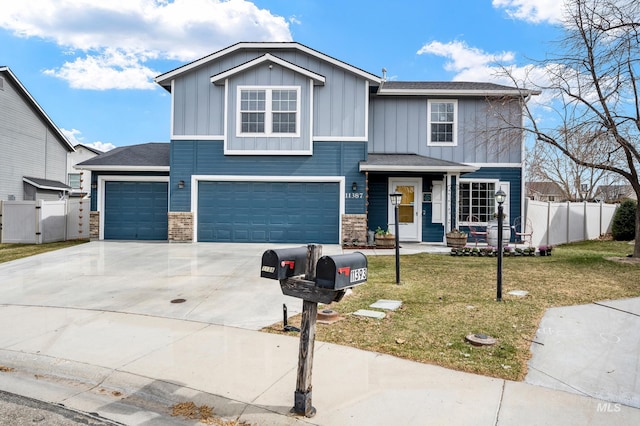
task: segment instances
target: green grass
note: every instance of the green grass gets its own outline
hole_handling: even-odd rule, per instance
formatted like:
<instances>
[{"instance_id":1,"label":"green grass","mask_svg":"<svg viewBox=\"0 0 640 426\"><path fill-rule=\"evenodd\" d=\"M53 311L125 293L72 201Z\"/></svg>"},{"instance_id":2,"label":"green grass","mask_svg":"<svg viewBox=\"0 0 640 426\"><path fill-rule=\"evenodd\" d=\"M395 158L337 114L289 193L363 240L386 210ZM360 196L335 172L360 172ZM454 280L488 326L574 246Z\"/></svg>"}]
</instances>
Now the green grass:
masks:
<instances>
[{"instance_id":1,"label":"green grass","mask_svg":"<svg viewBox=\"0 0 640 426\"><path fill-rule=\"evenodd\" d=\"M88 242L88 240L72 240L70 241L58 242L42 244L0 244L0 263L6 262L34 255L46 252L60 249Z\"/></svg>"},{"instance_id":2,"label":"green grass","mask_svg":"<svg viewBox=\"0 0 640 426\"><path fill-rule=\"evenodd\" d=\"M331 325L317 324L317 340L340 344L469 372L513 380L522 380L525 376L532 343L540 320L547 308L590 303L596 301L640 296L640 265L606 260L611 257L623 257L632 252L634 248L626 242L590 241L556 247L551 257L504 257L503 302L496 302L496 258L460 257L431 254L401 256L401 286L395 285L395 256L369 256L369 281L355 288L352 294L329 308L342 314L344 319ZM394 299L404 301L400 310L390 313L382 320L359 317L348 314L359 309L366 309L378 299ZM465 342L464 336L481 332L499 340L495 346L475 347ZM526 290L530 294L523 298L507 295L510 290ZM283 324L275 324L264 331L279 333ZM293 318L290 323L299 325L299 318Z\"/></svg>"}]
</instances>

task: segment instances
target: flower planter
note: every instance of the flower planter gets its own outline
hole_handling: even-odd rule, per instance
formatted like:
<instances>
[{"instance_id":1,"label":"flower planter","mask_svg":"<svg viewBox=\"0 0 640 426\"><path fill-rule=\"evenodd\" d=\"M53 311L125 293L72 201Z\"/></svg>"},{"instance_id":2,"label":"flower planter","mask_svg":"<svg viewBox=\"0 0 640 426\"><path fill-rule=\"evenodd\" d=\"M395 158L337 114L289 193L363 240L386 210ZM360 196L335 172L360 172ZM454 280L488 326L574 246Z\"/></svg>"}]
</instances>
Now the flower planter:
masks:
<instances>
[{"instance_id":1,"label":"flower planter","mask_svg":"<svg viewBox=\"0 0 640 426\"><path fill-rule=\"evenodd\" d=\"M389 235L376 235L375 238L375 243L376 247L389 248L394 248L395 246L395 235L387 234Z\"/></svg>"},{"instance_id":2,"label":"flower planter","mask_svg":"<svg viewBox=\"0 0 640 426\"><path fill-rule=\"evenodd\" d=\"M446 242L448 247L459 248L464 248L467 243L467 235L465 234L447 234L446 237Z\"/></svg>"}]
</instances>

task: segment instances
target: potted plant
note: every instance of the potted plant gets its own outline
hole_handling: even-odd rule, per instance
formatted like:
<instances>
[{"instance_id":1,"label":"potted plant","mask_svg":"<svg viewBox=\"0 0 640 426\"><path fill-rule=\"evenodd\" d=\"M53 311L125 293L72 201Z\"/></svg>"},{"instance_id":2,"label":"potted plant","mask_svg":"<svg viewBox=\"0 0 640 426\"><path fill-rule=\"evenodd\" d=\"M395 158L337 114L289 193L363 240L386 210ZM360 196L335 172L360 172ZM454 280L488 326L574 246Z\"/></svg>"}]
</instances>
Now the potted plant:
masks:
<instances>
[{"instance_id":1,"label":"potted plant","mask_svg":"<svg viewBox=\"0 0 640 426\"><path fill-rule=\"evenodd\" d=\"M540 255L541 256L551 256L551 254L553 247L552 245L543 245L538 247Z\"/></svg>"},{"instance_id":2,"label":"potted plant","mask_svg":"<svg viewBox=\"0 0 640 426\"><path fill-rule=\"evenodd\" d=\"M450 247L463 248L467 243L467 234L455 228L450 231L450 232L446 233L446 238L447 246Z\"/></svg>"},{"instance_id":3,"label":"potted plant","mask_svg":"<svg viewBox=\"0 0 640 426\"><path fill-rule=\"evenodd\" d=\"M376 246L383 247L395 247L395 236L389 232L389 229L385 230L380 227L378 227L375 232L375 242Z\"/></svg>"}]
</instances>

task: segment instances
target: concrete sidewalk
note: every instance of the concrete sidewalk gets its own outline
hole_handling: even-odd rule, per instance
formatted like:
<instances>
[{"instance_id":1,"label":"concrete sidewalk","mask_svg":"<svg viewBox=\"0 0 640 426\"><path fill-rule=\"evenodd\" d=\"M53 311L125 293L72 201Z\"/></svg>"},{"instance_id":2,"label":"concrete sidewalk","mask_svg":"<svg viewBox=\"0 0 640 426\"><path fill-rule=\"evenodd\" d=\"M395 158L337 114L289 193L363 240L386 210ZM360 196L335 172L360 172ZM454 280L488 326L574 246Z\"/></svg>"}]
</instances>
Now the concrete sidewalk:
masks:
<instances>
[{"instance_id":1,"label":"concrete sidewalk","mask_svg":"<svg viewBox=\"0 0 640 426\"><path fill-rule=\"evenodd\" d=\"M227 253L241 248L219 245L185 245L94 242L77 247L0 265L0 324L0 364L8 371L0 372L0 389L91 413L128 425L183 425L198 423L169 415L172 404L188 401L213 407L218 415L261 425L383 425L394 424L501 425L554 424L571 425L640 425L640 410L618 402L617 395L601 395L602 400L583 395L534 384L489 378L316 341L313 375L313 404L318 413L311 419L290 415L295 388L299 341L297 337L267 334L256 331L262 321L280 321L282 296L277 285L266 280L255 279L262 247L241 246L243 256L232 256ZM639 347L623 346L633 360L623 359L616 365L621 374L637 377ZM256 313L261 321L243 317L253 309L266 308L272 304L279 305L274 314ZM599 356L614 360L617 348L605 345ZM615 333L637 335L633 320ZM627 312L635 312L639 300L627 301ZM188 300L182 304L168 303L177 296ZM560 371L546 372L547 377L560 376ZM543 347L551 350L554 345L548 340Z\"/></svg>"}]
</instances>

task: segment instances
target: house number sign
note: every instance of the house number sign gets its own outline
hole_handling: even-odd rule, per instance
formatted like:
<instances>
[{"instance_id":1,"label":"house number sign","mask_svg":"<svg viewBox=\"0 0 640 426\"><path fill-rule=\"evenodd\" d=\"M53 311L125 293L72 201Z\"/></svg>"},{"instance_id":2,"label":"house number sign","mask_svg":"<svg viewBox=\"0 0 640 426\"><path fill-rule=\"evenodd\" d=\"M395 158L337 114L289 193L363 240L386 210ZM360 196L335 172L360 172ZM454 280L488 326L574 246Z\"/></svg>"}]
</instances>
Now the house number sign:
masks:
<instances>
[{"instance_id":1,"label":"house number sign","mask_svg":"<svg viewBox=\"0 0 640 426\"><path fill-rule=\"evenodd\" d=\"M360 199L364 198L364 193L351 192L347 192L346 194L345 192L345 198L348 199Z\"/></svg>"}]
</instances>

